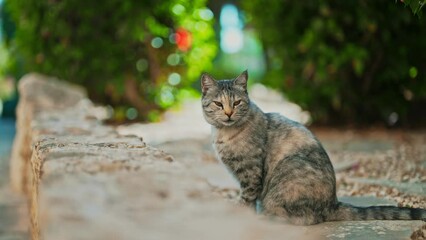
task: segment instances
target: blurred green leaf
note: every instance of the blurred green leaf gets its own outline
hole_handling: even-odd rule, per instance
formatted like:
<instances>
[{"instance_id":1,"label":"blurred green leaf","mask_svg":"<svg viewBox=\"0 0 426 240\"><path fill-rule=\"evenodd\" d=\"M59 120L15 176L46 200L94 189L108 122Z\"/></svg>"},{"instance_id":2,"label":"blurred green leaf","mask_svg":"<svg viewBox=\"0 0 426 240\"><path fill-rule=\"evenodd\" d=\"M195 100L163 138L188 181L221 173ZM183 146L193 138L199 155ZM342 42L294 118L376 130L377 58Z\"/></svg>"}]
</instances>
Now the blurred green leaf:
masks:
<instances>
[{"instance_id":1,"label":"blurred green leaf","mask_svg":"<svg viewBox=\"0 0 426 240\"><path fill-rule=\"evenodd\" d=\"M415 106L422 106L426 101L426 54L426 20L413 15L410 9L403 7L406 3L418 14L426 0L395 2L385 0L371 1L336 1L332 4L326 0L305 1L275 0L266 1L265 0L242 1L243 8L250 17L250 24L258 31L265 49L268 67L264 83L281 91L290 99L310 111L315 121L323 123L359 123L386 122L392 112L398 113L401 121L407 121L409 111L414 111Z\"/></svg>"},{"instance_id":2,"label":"blurred green leaf","mask_svg":"<svg viewBox=\"0 0 426 240\"><path fill-rule=\"evenodd\" d=\"M144 120L155 119L149 115L151 111L159 112L182 101L179 92L190 89L201 73L209 69L217 51L212 19L201 14L206 12L206 0L183 1L179 0L107 0L101 2L64 0L60 1L44 0L6 0L6 6L17 26L16 34L11 43L12 56L22 56L26 72L35 71L54 76L83 85L88 89L90 97L95 101L116 107L116 120L123 120L126 116L125 112L131 106L139 111L138 116ZM178 50L172 35L181 27L190 33L192 40L191 46L185 51ZM178 73L182 78L176 86L171 87L167 78L171 73ZM175 53L179 55L179 63L167 61L168 56ZM162 43L152 47L152 38L161 37Z\"/></svg>"}]
</instances>

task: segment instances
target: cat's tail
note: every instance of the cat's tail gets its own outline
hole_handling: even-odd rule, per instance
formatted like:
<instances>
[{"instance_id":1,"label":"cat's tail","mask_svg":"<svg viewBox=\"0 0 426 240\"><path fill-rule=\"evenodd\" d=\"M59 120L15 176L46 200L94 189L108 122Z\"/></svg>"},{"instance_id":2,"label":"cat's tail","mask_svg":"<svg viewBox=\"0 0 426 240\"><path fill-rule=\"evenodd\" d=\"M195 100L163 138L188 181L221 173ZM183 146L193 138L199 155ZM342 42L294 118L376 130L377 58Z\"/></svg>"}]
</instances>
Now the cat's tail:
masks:
<instances>
[{"instance_id":1,"label":"cat's tail","mask_svg":"<svg viewBox=\"0 0 426 240\"><path fill-rule=\"evenodd\" d=\"M327 217L327 221L338 221L369 220L421 220L426 221L426 209L413 208L390 206L380 206L360 207L352 206L352 205L339 202L335 210Z\"/></svg>"}]
</instances>

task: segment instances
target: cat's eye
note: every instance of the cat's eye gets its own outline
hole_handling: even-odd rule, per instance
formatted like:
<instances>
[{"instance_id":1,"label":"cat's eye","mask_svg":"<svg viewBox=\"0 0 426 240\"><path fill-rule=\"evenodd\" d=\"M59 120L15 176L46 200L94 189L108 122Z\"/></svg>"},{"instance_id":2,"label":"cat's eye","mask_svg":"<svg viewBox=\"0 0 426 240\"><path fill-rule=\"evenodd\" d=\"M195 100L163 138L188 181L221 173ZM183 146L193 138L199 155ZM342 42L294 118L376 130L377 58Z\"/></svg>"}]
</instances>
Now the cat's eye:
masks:
<instances>
[{"instance_id":1,"label":"cat's eye","mask_svg":"<svg viewBox=\"0 0 426 240\"><path fill-rule=\"evenodd\" d=\"M234 102L233 105L234 107L240 104L241 102L241 100L238 100Z\"/></svg>"},{"instance_id":2,"label":"cat's eye","mask_svg":"<svg viewBox=\"0 0 426 240\"><path fill-rule=\"evenodd\" d=\"M220 107L223 107L222 103L217 101L214 101L215 104Z\"/></svg>"}]
</instances>

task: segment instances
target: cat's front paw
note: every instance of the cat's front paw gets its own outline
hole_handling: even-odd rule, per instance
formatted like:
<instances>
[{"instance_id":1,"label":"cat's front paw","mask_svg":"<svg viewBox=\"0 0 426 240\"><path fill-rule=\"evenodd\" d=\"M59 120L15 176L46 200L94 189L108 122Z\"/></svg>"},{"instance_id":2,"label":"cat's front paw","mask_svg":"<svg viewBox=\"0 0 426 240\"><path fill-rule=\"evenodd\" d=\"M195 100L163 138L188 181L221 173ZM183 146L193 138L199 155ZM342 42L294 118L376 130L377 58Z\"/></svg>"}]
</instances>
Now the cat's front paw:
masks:
<instances>
[{"instance_id":1,"label":"cat's front paw","mask_svg":"<svg viewBox=\"0 0 426 240\"><path fill-rule=\"evenodd\" d=\"M239 197L238 200L238 205L244 206L254 209L256 209L256 201L249 201L246 199Z\"/></svg>"}]
</instances>

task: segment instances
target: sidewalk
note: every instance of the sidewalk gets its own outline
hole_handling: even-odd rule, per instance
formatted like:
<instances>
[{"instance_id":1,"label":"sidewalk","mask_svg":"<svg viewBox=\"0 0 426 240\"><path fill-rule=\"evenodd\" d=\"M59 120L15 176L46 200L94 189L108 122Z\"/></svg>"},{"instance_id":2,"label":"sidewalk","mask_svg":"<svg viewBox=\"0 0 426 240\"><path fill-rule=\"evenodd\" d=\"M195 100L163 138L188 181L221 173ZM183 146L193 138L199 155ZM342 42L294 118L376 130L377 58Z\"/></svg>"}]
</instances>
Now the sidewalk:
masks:
<instances>
[{"instance_id":1,"label":"sidewalk","mask_svg":"<svg viewBox=\"0 0 426 240\"><path fill-rule=\"evenodd\" d=\"M381 205L395 205L426 208L426 148L426 132L389 131L384 129L366 130L339 130L324 128L313 130L326 149L329 154L337 173L338 196L341 200L358 206ZM135 134L142 137L148 143L171 154L179 162L184 164L188 169L197 173L201 178L205 178L221 197L232 202L238 194L238 185L224 168L215 158L211 147L209 135L210 127L204 121L198 101L186 103L179 111L172 111L167 114L163 122L151 124L134 124L127 126L119 126L118 130L122 135ZM306 230L314 235L324 236L328 239L408 239L414 231L424 224L420 221L362 221L358 222L342 222L326 223L310 227ZM293 104L277 98L270 100L264 98L255 100L260 105L271 107L297 121L306 121L308 116Z\"/></svg>"},{"instance_id":2,"label":"sidewalk","mask_svg":"<svg viewBox=\"0 0 426 240\"><path fill-rule=\"evenodd\" d=\"M14 148L13 175L18 190L23 190L31 204L32 236L36 239L121 239L175 239L242 239L406 239L424 224L420 221L393 221L341 222L325 223L312 226L296 226L268 219L234 203L238 192L237 184L223 166L216 161L209 142L209 127L202 117L199 101L188 102L180 111L169 111L162 123L150 124L139 124L117 127L118 135L113 127L104 125L94 113L98 110L84 95L81 89L73 88L65 83L35 74L29 74L21 83L21 103L18 109L19 130ZM338 172L339 197L343 201L358 205L388 204L395 205L404 200L403 204L424 204L422 185L410 194L396 188L382 189L384 183L373 185L365 181L386 179L386 184L406 181L400 189L411 188L412 184L421 183L424 169L424 136L419 133L390 133L386 131L365 131L360 133L327 129L314 129L324 143ZM20 218L19 209L29 209L9 195L6 187L4 193L0 192L4 207L0 216L5 222L0 229L1 239L24 239L28 234L17 219L29 219L28 215ZM296 120L308 119L309 115L293 104L287 102L276 96L256 99L261 107L279 111ZM401 201L391 194L399 194ZM275 96L266 91L266 96Z\"/></svg>"},{"instance_id":3,"label":"sidewalk","mask_svg":"<svg viewBox=\"0 0 426 240\"><path fill-rule=\"evenodd\" d=\"M323 129L317 132L320 140L324 142L335 167L343 166L337 176L338 197L341 201L350 203L359 206L384 205L394 205L426 208L426 200L425 181L415 176L424 176L425 159L423 157L423 167L412 168L416 163L414 158L403 162L396 157L391 159L390 155L401 156L402 143L398 143L398 133L386 134L388 139L381 139L371 136L366 136L361 133L349 133L345 131L328 133ZM217 163L211 149L209 139L199 140L188 140L182 140L165 142L155 146L164 150L174 156L177 161L184 162L187 167L199 173L200 177L207 178L209 182L224 199L231 201L235 199L238 193L238 186L223 167ZM362 221L358 222L335 222L322 224L308 228L307 232L316 233L330 239L407 239L424 224L420 221ZM349 143L344 144L333 137L334 133L341 136L352 135L353 146ZM425 145L420 140L410 147L417 151ZM370 150L370 144L384 147L376 150ZM405 136L414 139L417 134L411 133ZM389 149L385 148L389 142L394 142Z\"/></svg>"},{"instance_id":4,"label":"sidewalk","mask_svg":"<svg viewBox=\"0 0 426 240\"><path fill-rule=\"evenodd\" d=\"M28 239L28 224L25 220L26 206L25 200L11 191L9 183L9 160L14 134L15 136L15 122L11 119L4 119L0 118L0 240L21 240Z\"/></svg>"}]
</instances>

